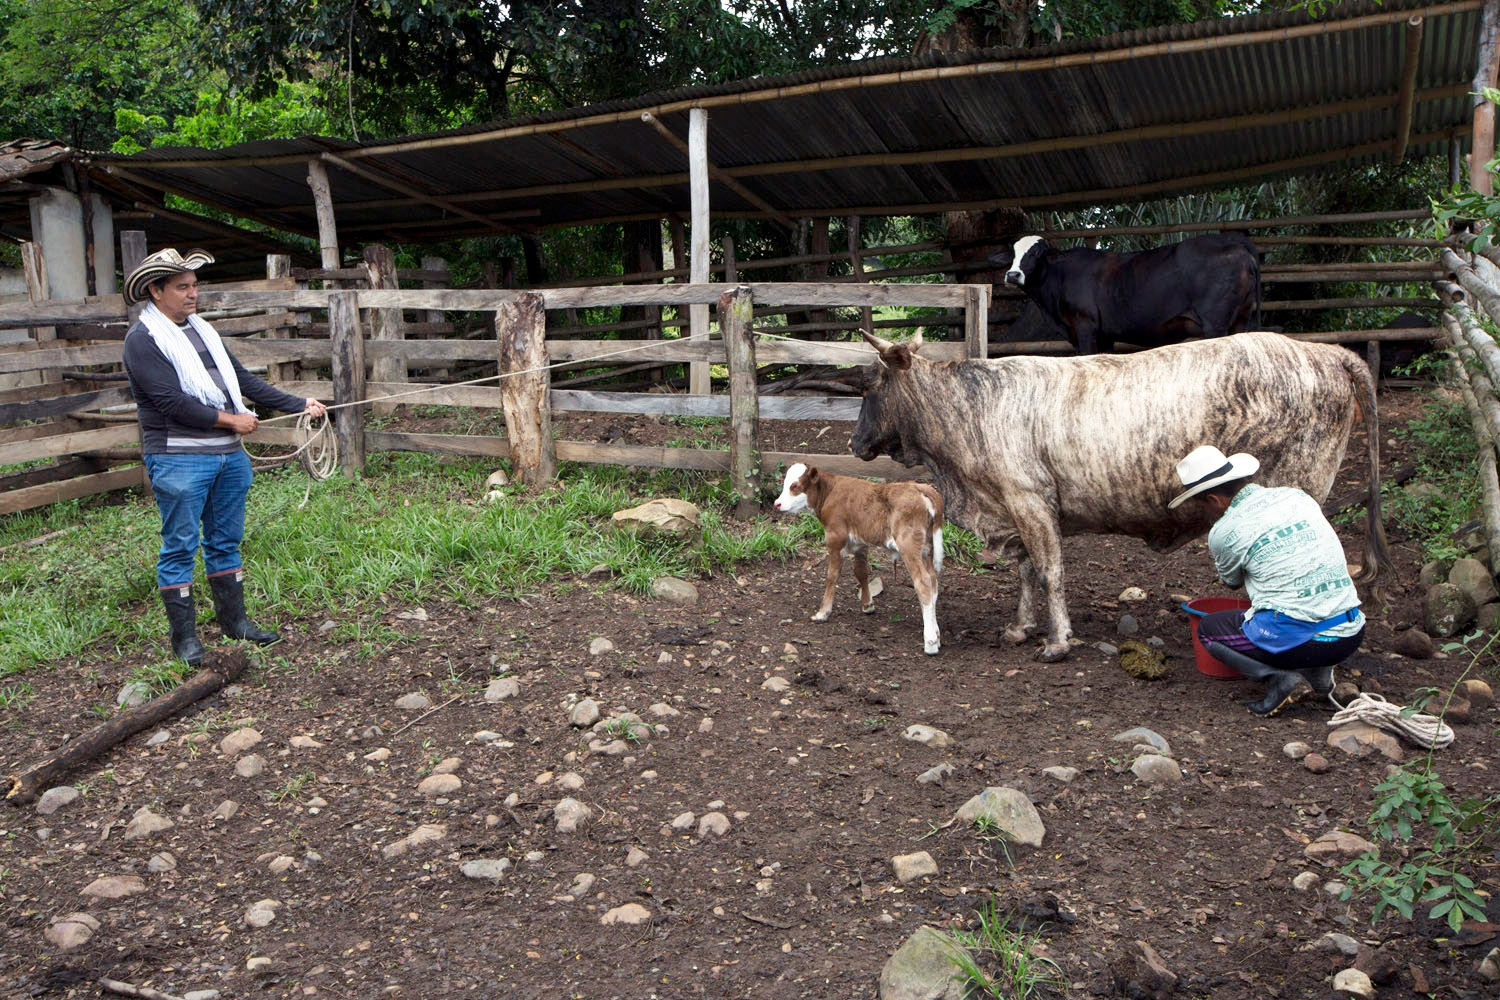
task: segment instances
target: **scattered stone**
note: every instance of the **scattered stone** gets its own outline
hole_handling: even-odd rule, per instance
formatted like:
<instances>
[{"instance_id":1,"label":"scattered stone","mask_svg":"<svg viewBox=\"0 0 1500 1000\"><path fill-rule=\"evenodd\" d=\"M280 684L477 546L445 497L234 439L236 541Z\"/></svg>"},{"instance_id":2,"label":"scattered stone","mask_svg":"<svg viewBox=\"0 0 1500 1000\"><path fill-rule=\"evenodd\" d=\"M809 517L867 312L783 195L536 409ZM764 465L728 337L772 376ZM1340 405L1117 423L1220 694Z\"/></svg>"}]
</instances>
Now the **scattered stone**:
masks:
<instances>
[{"instance_id":1,"label":"scattered stone","mask_svg":"<svg viewBox=\"0 0 1500 1000\"><path fill-rule=\"evenodd\" d=\"M264 757L258 754L249 754L235 761L234 772L240 778L254 778L262 774L267 763Z\"/></svg>"},{"instance_id":2,"label":"scattered stone","mask_svg":"<svg viewBox=\"0 0 1500 1000\"><path fill-rule=\"evenodd\" d=\"M305 735L298 735L290 738L289 745L294 749L315 749L322 748L324 744L309 736Z\"/></svg>"},{"instance_id":3,"label":"scattered stone","mask_svg":"<svg viewBox=\"0 0 1500 1000\"><path fill-rule=\"evenodd\" d=\"M1354 968L1346 968L1336 974L1333 981L1334 990L1346 993L1361 998L1373 998L1375 994L1374 986L1369 977L1363 972Z\"/></svg>"},{"instance_id":4,"label":"scattered stone","mask_svg":"<svg viewBox=\"0 0 1500 1000\"><path fill-rule=\"evenodd\" d=\"M1360 945L1353 967L1365 973L1375 985L1385 985L1395 981L1400 972L1400 967L1395 958L1387 949Z\"/></svg>"},{"instance_id":5,"label":"scattered stone","mask_svg":"<svg viewBox=\"0 0 1500 1000\"><path fill-rule=\"evenodd\" d=\"M1178 979L1150 944L1140 939L1126 945L1117 961L1113 965L1113 971L1118 985L1117 992L1127 996L1149 997L1153 1000L1165 1000L1175 989Z\"/></svg>"},{"instance_id":6,"label":"scattered stone","mask_svg":"<svg viewBox=\"0 0 1500 1000\"><path fill-rule=\"evenodd\" d=\"M1115 657L1119 652L1118 647L1107 642L1099 641L1094 644L1094 648L1103 654L1107 657Z\"/></svg>"},{"instance_id":7,"label":"scattered stone","mask_svg":"<svg viewBox=\"0 0 1500 1000\"><path fill-rule=\"evenodd\" d=\"M1418 579L1419 586L1425 590L1446 581L1449 568L1448 564L1439 560L1435 560L1426 563L1420 568Z\"/></svg>"},{"instance_id":8,"label":"scattered stone","mask_svg":"<svg viewBox=\"0 0 1500 1000\"><path fill-rule=\"evenodd\" d=\"M790 680L784 676L777 674L766 678L761 685L761 689L776 693L784 692L789 689L791 685Z\"/></svg>"},{"instance_id":9,"label":"scattered stone","mask_svg":"<svg viewBox=\"0 0 1500 1000\"><path fill-rule=\"evenodd\" d=\"M633 869L638 867L649 859L648 854L637 846L632 846L627 853L625 861L626 866Z\"/></svg>"},{"instance_id":10,"label":"scattered stone","mask_svg":"<svg viewBox=\"0 0 1500 1000\"><path fill-rule=\"evenodd\" d=\"M1117 634L1123 637L1129 637L1135 635L1139 630L1139 625L1135 617L1129 614L1124 614L1119 620L1117 624Z\"/></svg>"},{"instance_id":11,"label":"scattered stone","mask_svg":"<svg viewBox=\"0 0 1500 1000\"><path fill-rule=\"evenodd\" d=\"M1167 740L1149 728L1137 727L1116 734L1110 738L1116 742L1149 744L1156 752L1164 756L1172 757L1172 750Z\"/></svg>"},{"instance_id":12,"label":"scattered stone","mask_svg":"<svg viewBox=\"0 0 1500 1000\"><path fill-rule=\"evenodd\" d=\"M697 587L690 582L674 577L665 576L654 579L651 584L651 592L653 596L670 604L687 607L696 606L699 602L699 593Z\"/></svg>"},{"instance_id":13,"label":"scattered stone","mask_svg":"<svg viewBox=\"0 0 1500 1000\"><path fill-rule=\"evenodd\" d=\"M1171 758L1158 754L1143 754L1134 761L1131 768L1132 773L1140 780L1149 784L1172 784L1180 782L1182 778L1181 769L1177 762Z\"/></svg>"},{"instance_id":14,"label":"scattered stone","mask_svg":"<svg viewBox=\"0 0 1500 1000\"><path fill-rule=\"evenodd\" d=\"M217 1000L221 995L221 991L216 989L203 989L190 991L183 994L183 1000Z\"/></svg>"},{"instance_id":15,"label":"scattered stone","mask_svg":"<svg viewBox=\"0 0 1500 1000\"><path fill-rule=\"evenodd\" d=\"M73 950L88 943L100 927L100 922L88 913L76 912L53 917L43 934L45 940L62 952Z\"/></svg>"},{"instance_id":16,"label":"scattered stone","mask_svg":"<svg viewBox=\"0 0 1500 1000\"><path fill-rule=\"evenodd\" d=\"M1487 567L1477 559L1467 557L1456 560L1448 575L1448 582L1461 590L1477 608L1500 598L1500 594Z\"/></svg>"},{"instance_id":17,"label":"scattered stone","mask_svg":"<svg viewBox=\"0 0 1500 1000\"><path fill-rule=\"evenodd\" d=\"M383 848L383 855L388 859L396 858L406 853L409 849L446 838L446 824L425 824L418 827L407 836Z\"/></svg>"},{"instance_id":18,"label":"scattered stone","mask_svg":"<svg viewBox=\"0 0 1500 1000\"><path fill-rule=\"evenodd\" d=\"M910 854L893 856L892 860L893 868L898 881L904 884L926 876L938 874L939 869L928 851L921 851Z\"/></svg>"},{"instance_id":19,"label":"scattered stone","mask_svg":"<svg viewBox=\"0 0 1500 1000\"><path fill-rule=\"evenodd\" d=\"M76 787L69 785L51 787L38 799L35 809L39 815L51 815L80 798L81 793Z\"/></svg>"},{"instance_id":20,"label":"scattered stone","mask_svg":"<svg viewBox=\"0 0 1500 1000\"><path fill-rule=\"evenodd\" d=\"M598 704L591 698L584 698L573 707L570 716L570 723L573 727L586 728L594 725L599 719L601 714Z\"/></svg>"},{"instance_id":21,"label":"scattered stone","mask_svg":"<svg viewBox=\"0 0 1500 1000\"><path fill-rule=\"evenodd\" d=\"M632 745L621 739L606 741L596 739L589 742L588 747L590 751L606 756L618 756L630 752Z\"/></svg>"},{"instance_id":22,"label":"scattered stone","mask_svg":"<svg viewBox=\"0 0 1500 1000\"><path fill-rule=\"evenodd\" d=\"M658 702L649 707L648 712L655 717L662 718L676 717L681 715L680 711L672 706L662 702Z\"/></svg>"},{"instance_id":23,"label":"scattered stone","mask_svg":"<svg viewBox=\"0 0 1500 1000\"><path fill-rule=\"evenodd\" d=\"M486 490L493 491L509 485L509 478L503 469L497 469L488 476L485 483Z\"/></svg>"},{"instance_id":24,"label":"scattered stone","mask_svg":"<svg viewBox=\"0 0 1500 1000\"><path fill-rule=\"evenodd\" d=\"M80 891L82 895L100 899L118 899L146 891L146 886L143 880L136 876L105 876L97 879Z\"/></svg>"},{"instance_id":25,"label":"scattered stone","mask_svg":"<svg viewBox=\"0 0 1500 1000\"><path fill-rule=\"evenodd\" d=\"M573 772L567 772L557 778L557 783L559 787L567 791L576 791L582 789L585 785L585 780L579 775Z\"/></svg>"},{"instance_id":26,"label":"scattered stone","mask_svg":"<svg viewBox=\"0 0 1500 1000\"><path fill-rule=\"evenodd\" d=\"M1320 754L1313 752L1304 757L1302 762L1305 769L1314 774L1323 774L1331 770L1332 764L1327 758Z\"/></svg>"},{"instance_id":27,"label":"scattered stone","mask_svg":"<svg viewBox=\"0 0 1500 1000\"><path fill-rule=\"evenodd\" d=\"M1454 725L1465 725L1471 722L1474 714L1470 701L1454 694L1444 705L1439 698L1431 708L1433 714L1441 710L1444 721Z\"/></svg>"},{"instance_id":28,"label":"scattered stone","mask_svg":"<svg viewBox=\"0 0 1500 1000\"><path fill-rule=\"evenodd\" d=\"M1138 602L1146 600L1148 596L1146 591L1137 586L1131 586L1123 590L1117 599L1121 602Z\"/></svg>"},{"instance_id":29,"label":"scattered stone","mask_svg":"<svg viewBox=\"0 0 1500 1000\"><path fill-rule=\"evenodd\" d=\"M1052 766L1043 769L1041 773L1065 785L1070 785L1079 773L1077 768L1066 766Z\"/></svg>"},{"instance_id":30,"label":"scattered stone","mask_svg":"<svg viewBox=\"0 0 1500 1000\"><path fill-rule=\"evenodd\" d=\"M219 742L219 750L224 756L235 757L259 743L263 738L259 731L251 727L243 727L232 732Z\"/></svg>"},{"instance_id":31,"label":"scattered stone","mask_svg":"<svg viewBox=\"0 0 1500 1000\"><path fill-rule=\"evenodd\" d=\"M402 696L395 701L394 707L406 711L422 711L432 707L432 702L428 697L419 692L413 692Z\"/></svg>"},{"instance_id":32,"label":"scattered stone","mask_svg":"<svg viewBox=\"0 0 1500 1000\"><path fill-rule=\"evenodd\" d=\"M879 979L879 1000L963 1000L966 991L954 958L973 960L973 955L950 936L930 926L921 926L911 935L883 965Z\"/></svg>"},{"instance_id":33,"label":"scattered stone","mask_svg":"<svg viewBox=\"0 0 1500 1000\"><path fill-rule=\"evenodd\" d=\"M904 739L939 748L951 746L954 742L950 736L945 732L926 725L915 724L908 727L902 734Z\"/></svg>"},{"instance_id":34,"label":"scattered stone","mask_svg":"<svg viewBox=\"0 0 1500 1000\"><path fill-rule=\"evenodd\" d=\"M160 729L154 733L146 740L145 745L148 748L154 748L165 744L170 738L170 732L166 729Z\"/></svg>"},{"instance_id":35,"label":"scattered stone","mask_svg":"<svg viewBox=\"0 0 1500 1000\"><path fill-rule=\"evenodd\" d=\"M513 866L513 862L508 858L498 859L478 859L469 861L463 864L460 870L462 875L468 878L495 881L501 880L506 872Z\"/></svg>"},{"instance_id":36,"label":"scattered stone","mask_svg":"<svg viewBox=\"0 0 1500 1000\"><path fill-rule=\"evenodd\" d=\"M265 975L271 972L274 962L272 958L265 956L252 956L246 960L246 971L258 975Z\"/></svg>"},{"instance_id":37,"label":"scattered stone","mask_svg":"<svg viewBox=\"0 0 1500 1000\"><path fill-rule=\"evenodd\" d=\"M173 828L176 824L171 820L153 813L148 807L143 807L135 812L126 826L124 833L124 840L129 841L143 838L159 832Z\"/></svg>"},{"instance_id":38,"label":"scattered stone","mask_svg":"<svg viewBox=\"0 0 1500 1000\"><path fill-rule=\"evenodd\" d=\"M941 784L946 777L954 773L954 768L952 764L947 762L942 762L923 772L917 779L918 784Z\"/></svg>"},{"instance_id":39,"label":"scattered stone","mask_svg":"<svg viewBox=\"0 0 1500 1000\"><path fill-rule=\"evenodd\" d=\"M1337 899L1341 898L1347 887L1345 883L1335 880L1330 880L1323 885L1322 890L1324 894L1332 898Z\"/></svg>"},{"instance_id":40,"label":"scattered stone","mask_svg":"<svg viewBox=\"0 0 1500 1000\"><path fill-rule=\"evenodd\" d=\"M664 535L694 542L701 538L701 522L698 508L689 502L674 498L657 498L635 507L613 513L612 520L616 527L634 536Z\"/></svg>"},{"instance_id":41,"label":"scattered stone","mask_svg":"<svg viewBox=\"0 0 1500 1000\"><path fill-rule=\"evenodd\" d=\"M214 821L226 821L233 818L239 810L240 806L235 800L225 800L218 806L210 816L210 819Z\"/></svg>"},{"instance_id":42,"label":"scattered stone","mask_svg":"<svg viewBox=\"0 0 1500 1000\"><path fill-rule=\"evenodd\" d=\"M614 650L615 646L613 642L607 638L603 637L596 637L591 642L589 648L589 654L594 658Z\"/></svg>"},{"instance_id":43,"label":"scattered stone","mask_svg":"<svg viewBox=\"0 0 1500 1000\"><path fill-rule=\"evenodd\" d=\"M1352 756L1361 758L1377 751L1390 760L1399 763L1404 760L1404 752L1396 736L1363 722L1351 722L1331 731L1327 737L1327 744Z\"/></svg>"},{"instance_id":44,"label":"scattered stone","mask_svg":"<svg viewBox=\"0 0 1500 1000\"><path fill-rule=\"evenodd\" d=\"M1432 638L1427 633L1415 628L1411 628L1400 633L1396 638L1394 645L1394 651L1409 659L1425 660L1432 658L1435 648Z\"/></svg>"},{"instance_id":45,"label":"scattered stone","mask_svg":"<svg viewBox=\"0 0 1500 1000\"><path fill-rule=\"evenodd\" d=\"M1310 745L1301 741L1294 741L1286 744L1282 748L1285 756L1292 760L1303 760L1312 750Z\"/></svg>"},{"instance_id":46,"label":"scattered stone","mask_svg":"<svg viewBox=\"0 0 1500 1000\"><path fill-rule=\"evenodd\" d=\"M434 766L431 773L437 775L450 775L455 774L462 765L462 758L454 756L443 759Z\"/></svg>"},{"instance_id":47,"label":"scattered stone","mask_svg":"<svg viewBox=\"0 0 1500 1000\"><path fill-rule=\"evenodd\" d=\"M1483 979L1491 983L1500 982L1500 948L1492 948L1476 966L1476 972Z\"/></svg>"},{"instance_id":48,"label":"scattered stone","mask_svg":"<svg viewBox=\"0 0 1500 1000\"><path fill-rule=\"evenodd\" d=\"M177 869L177 862L175 856L169 852L159 852L151 857L147 863L148 872L159 874Z\"/></svg>"},{"instance_id":49,"label":"scattered stone","mask_svg":"<svg viewBox=\"0 0 1500 1000\"><path fill-rule=\"evenodd\" d=\"M575 898L580 899L590 891L596 882L596 876L590 873L578 873L568 891Z\"/></svg>"},{"instance_id":50,"label":"scattered stone","mask_svg":"<svg viewBox=\"0 0 1500 1000\"><path fill-rule=\"evenodd\" d=\"M1309 871L1305 871L1298 874L1292 881L1293 887L1300 892L1306 892L1311 890L1318 886L1321 882L1320 878L1316 873Z\"/></svg>"},{"instance_id":51,"label":"scattered stone","mask_svg":"<svg viewBox=\"0 0 1500 1000\"><path fill-rule=\"evenodd\" d=\"M722 812L710 811L699 818L697 826L697 835L701 840L710 836L717 837L722 836L730 830L730 821Z\"/></svg>"},{"instance_id":52,"label":"scattered stone","mask_svg":"<svg viewBox=\"0 0 1500 1000\"><path fill-rule=\"evenodd\" d=\"M1315 948L1320 951L1337 953L1352 957L1358 953L1360 946L1358 941L1347 935L1335 932L1324 933L1315 943Z\"/></svg>"},{"instance_id":53,"label":"scattered stone","mask_svg":"<svg viewBox=\"0 0 1500 1000\"><path fill-rule=\"evenodd\" d=\"M474 734L473 741L478 743L498 745L502 748L508 748L514 746L512 742L504 740L503 734L490 730L481 730Z\"/></svg>"},{"instance_id":54,"label":"scattered stone","mask_svg":"<svg viewBox=\"0 0 1500 1000\"><path fill-rule=\"evenodd\" d=\"M1358 697L1360 693L1359 687L1352 680L1343 680L1336 683L1331 693L1332 699L1340 704L1348 704Z\"/></svg>"},{"instance_id":55,"label":"scattered stone","mask_svg":"<svg viewBox=\"0 0 1500 1000\"><path fill-rule=\"evenodd\" d=\"M1473 601L1458 587L1450 583L1440 583L1429 589L1424 597L1424 628L1429 635L1439 638L1448 638L1457 634L1474 619L1477 609Z\"/></svg>"},{"instance_id":56,"label":"scattered stone","mask_svg":"<svg viewBox=\"0 0 1500 1000\"><path fill-rule=\"evenodd\" d=\"M622 924L627 925L638 925L650 921L650 913L644 906L632 902L609 910L600 918L600 923L606 925Z\"/></svg>"},{"instance_id":57,"label":"scattered stone","mask_svg":"<svg viewBox=\"0 0 1500 1000\"><path fill-rule=\"evenodd\" d=\"M571 833L576 831L579 825L587 821L591 815L590 807L570 797L565 797L554 807L553 814L556 820L556 828L559 833Z\"/></svg>"},{"instance_id":58,"label":"scattered stone","mask_svg":"<svg viewBox=\"0 0 1500 1000\"><path fill-rule=\"evenodd\" d=\"M389 748L381 747L363 756L364 760L376 763L380 763L390 758L392 752Z\"/></svg>"},{"instance_id":59,"label":"scattered stone","mask_svg":"<svg viewBox=\"0 0 1500 1000\"><path fill-rule=\"evenodd\" d=\"M714 727L714 720L710 717L703 717L696 728L699 733L708 733L712 731Z\"/></svg>"},{"instance_id":60,"label":"scattered stone","mask_svg":"<svg viewBox=\"0 0 1500 1000\"><path fill-rule=\"evenodd\" d=\"M678 831L684 831L692 828L696 821L696 817L693 812L687 811L676 816L670 823L671 828Z\"/></svg>"},{"instance_id":61,"label":"scattered stone","mask_svg":"<svg viewBox=\"0 0 1500 1000\"><path fill-rule=\"evenodd\" d=\"M427 798L447 797L455 793L462 787L463 781L455 775L449 774L432 774L422 780L417 787L417 792Z\"/></svg>"},{"instance_id":62,"label":"scattered stone","mask_svg":"<svg viewBox=\"0 0 1500 1000\"><path fill-rule=\"evenodd\" d=\"M251 927L260 928L268 926L275 920L277 912L282 905L280 901L272 899L262 899L252 904L247 910L243 919L244 923Z\"/></svg>"},{"instance_id":63,"label":"scattered stone","mask_svg":"<svg viewBox=\"0 0 1500 1000\"><path fill-rule=\"evenodd\" d=\"M497 703L518 696L520 692L518 678L508 676L491 679L485 691L484 698L487 703Z\"/></svg>"},{"instance_id":64,"label":"scattered stone","mask_svg":"<svg viewBox=\"0 0 1500 1000\"><path fill-rule=\"evenodd\" d=\"M289 871L295 866L296 862L294 858L288 855L278 855L269 862L268 869L272 875L281 875Z\"/></svg>"},{"instance_id":65,"label":"scattered stone","mask_svg":"<svg viewBox=\"0 0 1500 1000\"><path fill-rule=\"evenodd\" d=\"M1490 685L1482 680L1470 678L1460 682L1457 686L1457 694L1469 701L1473 709L1477 712L1481 712L1493 706L1495 702L1494 696Z\"/></svg>"},{"instance_id":66,"label":"scattered stone","mask_svg":"<svg viewBox=\"0 0 1500 1000\"><path fill-rule=\"evenodd\" d=\"M117 694L117 707L124 708L133 708L145 704L151 697L151 690L148 684L142 681L133 681L124 685Z\"/></svg>"},{"instance_id":67,"label":"scattered stone","mask_svg":"<svg viewBox=\"0 0 1500 1000\"><path fill-rule=\"evenodd\" d=\"M1359 857L1369 852L1377 850L1375 845L1361 837L1345 831L1334 830L1319 837L1304 849L1304 857L1328 867L1333 867L1342 862Z\"/></svg>"},{"instance_id":68,"label":"scattered stone","mask_svg":"<svg viewBox=\"0 0 1500 1000\"><path fill-rule=\"evenodd\" d=\"M954 818L960 825L969 826L984 816L993 822L1010 841L1035 847L1041 846L1045 833L1045 828L1035 807L1024 793L1012 788L992 786L970 799L957 810Z\"/></svg>"}]
</instances>

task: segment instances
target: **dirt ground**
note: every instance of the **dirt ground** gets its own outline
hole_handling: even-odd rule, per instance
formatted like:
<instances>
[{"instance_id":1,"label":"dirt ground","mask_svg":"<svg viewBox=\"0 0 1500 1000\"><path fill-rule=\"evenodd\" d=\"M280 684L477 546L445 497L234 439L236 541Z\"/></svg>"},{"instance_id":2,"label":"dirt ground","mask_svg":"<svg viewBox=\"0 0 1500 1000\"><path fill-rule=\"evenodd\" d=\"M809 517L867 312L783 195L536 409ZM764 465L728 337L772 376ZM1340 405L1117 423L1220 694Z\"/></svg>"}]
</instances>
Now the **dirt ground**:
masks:
<instances>
[{"instance_id":1,"label":"dirt ground","mask_svg":"<svg viewBox=\"0 0 1500 1000\"><path fill-rule=\"evenodd\" d=\"M1307 704L1267 721L1242 707L1255 688L1198 674L1178 596L1220 594L1201 541L1165 558L1126 538L1076 537L1065 543L1076 650L1065 663L1041 664L997 634L1014 613L1014 572L949 564L941 585L942 654L922 655L920 614L905 575L881 567L887 590L865 616L846 577L831 622L811 623L823 576L817 554L695 581L702 600L690 609L623 594L601 579L568 580L529 600L385 607L378 623L404 637L397 645L338 643L312 608L245 682L166 724L168 738L152 746L149 730L67 778L86 795L50 816L17 807L0 815L0 993L7 997L96 996L101 975L178 995L215 988L224 997L874 998L882 963L919 925L964 925L991 895L1003 910L1063 915L1033 926L1075 997L1117 995L1111 968L1131 941L1148 941L1180 979L1176 996L1239 1000L1333 996L1330 976L1352 960L1311 947L1328 931L1386 947L1400 973L1377 996L1491 997L1474 966L1493 945L1500 914L1456 937L1424 921L1369 923L1369 905L1291 886L1299 872L1338 876L1303 859L1304 844L1337 827L1361 833L1388 763L1323 747L1330 711ZM29 676L38 698L6 721L0 768L14 773L98 722L86 709L117 691L140 656L101 651ZM1388 609L1375 612L1359 666L1397 700L1416 687L1452 683L1462 659L1405 660L1390 652L1397 631L1420 621L1417 548L1394 535L1397 580ZM1042 849L1002 845L947 822L961 803L990 785L1013 785L1032 797L1048 830ZM1492 792L1499 767L1493 709L1438 755L1437 769L1456 797ZM1162 681L1135 680L1093 643L1118 642L1117 623L1125 612L1165 642L1172 669ZM616 754L592 751L569 713L583 697L661 726ZM1131 747L1110 737L1138 725L1165 736L1185 774L1181 784L1156 788L1135 781ZM62 953L42 936L56 915L89 912L101 926L87 945ZM219 741L244 725L259 731L263 772L243 778ZM926 849L939 873L901 885L891 858ZM141 891L116 900L80 895L101 876L138 876ZM1332 769L1316 775L1281 750L1296 739L1326 750ZM176 825L129 841L123 828L145 806ZM553 807L570 796L591 812L575 833L559 833ZM913 723L944 729L955 742L943 750L902 739ZM721 813L730 827L721 835L673 825L682 814ZM424 777L452 767L462 786L433 798L417 790ZM1385 393L1385 426L1415 412L1414 393ZM481 859L511 863L498 880L466 877L462 865ZM518 681L519 695L489 704L484 688L502 672ZM1361 435L1334 497L1363 483ZM645 910L644 924L603 925L605 913L632 902ZM615 429L617 441L662 441L682 428ZM246 913L258 900L277 900L271 923L252 927ZM944 761L954 769L942 784L917 784L917 775ZM786 426L781 447L819 436L813 426ZM442 838L388 851L423 825ZM436 711L395 707L410 692L426 694ZM1067 786L1041 774L1052 764L1079 769ZM1386 470L1402 461L1404 446L1384 449ZM1148 592L1140 603L1117 600L1130 585ZM231 818L213 818L228 799L239 805ZM1477 873L1493 892L1497 864ZM591 656L598 636L615 648Z\"/></svg>"}]
</instances>

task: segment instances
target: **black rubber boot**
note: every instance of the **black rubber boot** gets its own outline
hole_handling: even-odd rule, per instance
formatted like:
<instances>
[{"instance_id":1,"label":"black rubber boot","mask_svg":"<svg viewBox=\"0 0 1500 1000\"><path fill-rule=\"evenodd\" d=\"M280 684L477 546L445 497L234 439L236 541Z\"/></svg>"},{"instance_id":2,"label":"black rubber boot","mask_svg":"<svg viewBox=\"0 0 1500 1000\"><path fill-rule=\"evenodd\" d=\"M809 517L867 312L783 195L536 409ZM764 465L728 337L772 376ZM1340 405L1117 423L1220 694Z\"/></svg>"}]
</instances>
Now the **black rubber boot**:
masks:
<instances>
[{"instance_id":1,"label":"black rubber boot","mask_svg":"<svg viewBox=\"0 0 1500 1000\"><path fill-rule=\"evenodd\" d=\"M1334 676L1334 667L1330 665L1316 668L1302 668L1297 671L1308 681L1314 692L1320 695L1326 695L1332 692L1335 685Z\"/></svg>"},{"instance_id":2,"label":"black rubber boot","mask_svg":"<svg viewBox=\"0 0 1500 1000\"><path fill-rule=\"evenodd\" d=\"M1314 691L1313 687L1301 672L1279 670L1232 649L1221 643L1209 642L1205 647L1215 658L1239 671L1249 679L1264 682L1267 686L1266 694L1260 701L1251 703L1247 706L1252 713L1262 717L1272 717Z\"/></svg>"},{"instance_id":3,"label":"black rubber boot","mask_svg":"<svg viewBox=\"0 0 1500 1000\"><path fill-rule=\"evenodd\" d=\"M159 590L170 626L171 643L174 655L195 667L200 665L204 649L197 634L194 603L189 586L167 588Z\"/></svg>"},{"instance_id":4,"label":"black rubber boot","mask_svg":"<svg viewBox=\"0 0 1500 1000\"><path fill-rule=\"evenodd\" d=\"M269 646L283 639L279 633L262 629L249 619L245 610L243 580L242 572L209 577L217 619L225 637L250 641L262 646Z\"/></svg>"}]
</instances>

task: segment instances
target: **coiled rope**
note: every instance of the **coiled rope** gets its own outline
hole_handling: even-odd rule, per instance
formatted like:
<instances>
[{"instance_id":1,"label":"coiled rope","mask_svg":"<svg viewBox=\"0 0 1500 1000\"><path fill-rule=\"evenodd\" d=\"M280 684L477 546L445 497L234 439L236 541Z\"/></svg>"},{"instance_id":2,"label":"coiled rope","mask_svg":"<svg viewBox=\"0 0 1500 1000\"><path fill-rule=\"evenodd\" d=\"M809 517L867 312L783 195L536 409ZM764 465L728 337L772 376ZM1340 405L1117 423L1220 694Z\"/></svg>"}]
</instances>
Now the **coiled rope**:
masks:
<instances>
[{"instance_id":1,"label":"coiled rope","mask_svg":"<svg viewBox=\"0 0 1500 1000\"><path fill-rule=\"evenodd\" d=\"M1348 704L1341 707L1326 723L1333 728L1350 722L1362 722L1394 733L1423 748L1444 749L1454 742L1455 732L1438 717L1418 712L1403 717L1404 707L1390 702L1380 695L1363 691Z\"/></svg>"}]
</instances>

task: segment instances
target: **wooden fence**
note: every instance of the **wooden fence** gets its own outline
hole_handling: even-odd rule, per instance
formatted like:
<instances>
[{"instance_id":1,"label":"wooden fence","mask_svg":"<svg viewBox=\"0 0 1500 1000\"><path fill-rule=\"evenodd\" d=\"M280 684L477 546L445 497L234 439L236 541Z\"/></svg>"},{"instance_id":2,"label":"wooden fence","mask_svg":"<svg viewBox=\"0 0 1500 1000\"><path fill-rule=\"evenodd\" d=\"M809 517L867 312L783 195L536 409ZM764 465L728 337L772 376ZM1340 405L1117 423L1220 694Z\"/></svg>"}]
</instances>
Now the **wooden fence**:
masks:
<instances>
[{"instance_id":1,"label":"wooden fence","mask_svg":"<svg viewBox=\"0 0 1500 1000\"><path fill-rule=\"evenodd\" d=\"M1500 555L1500 478L1497 474L1497 448L1500 444L1500 401L1496 395L1500 382L1500 349L1493 334L1500 319L1500 249L1487 245L1480 253L1466 253L1456 241L1441 252L1441 263L1448 276L1434 284L1447 305L1441 317L1448 347L1459 363L1452 366L1453 377L1468 410L1478 446L1486 539L1493 563Z\"/></svg>"},{"instance_id":2,"label":"wooden fence","mask_svg":"<svg viewBox=\"0 0 1500 1000\"><path fill-rule=\"evenodd\" d=\"M361 266L295 271L285 257L269 257L266 280L201 285L199 308L228 337L236 357L291 393L344 403L366 402L334 412L344 466L357 468L369 451L403 450L510 459L535 478L559 460L730 472L741 495L753 497L758 476L782 463L806 459L837 472L894 478L913 474L889 461L863 463L849 455L804 455L760 450L760 420L853 420L861 402L847 393L768 394L755 375L766 366L845 366L870 363L874 353L861 341L792 339L801 334L839 336L842 330L921 326L940 337L946 329L962 336L928 342L923 356L950 359L1008 354L1071 353L1062 341L1000 342L989 331L1010 306L993 309L989 284L908 284L871 281L896 276L890 268L816 282L655 283L670 272L602 278L587 284L530 289L453 289L440 259L424 259L419 269L397 270L386 248L371 246ZM33 296L0 303L0 328L30 327L34 335L22 345L0 345L0 377L30 382L0 391L0 467L19 467L0 479L0 514L141 483L138 434L119 360L127 316L119 295L70 302ZM729 450L551 441L550 414L559 411L716 417L730 420ZM511 372L550 365L615 372L687 364L727 366L727 392L704 395L583 389L596 375L552 385L551 372L468 384L476 372ZM410 403L501 409L506 416L507 436L412 433L366 428L366 412L390 412L393 396ZM1300 270L1264 268L1267 285L1299 281L1426 282L1449 275L1446 263L1418 260L1376 264L1302 265ZM1340 309L1376 305L1440 307L1438 297L1379 296L1266 301L1266 309ZM1295 334L1299 339L1364 344L1374 365L1383 341L1435 339L1440 330L1421 328ZM718 328L713 338L673 338L694 305L715 308ZM576 313L599 307L639 307L644 321L583 323ZM1328 223L1318 217L1157 229L1284 227ZM1306 239L1388 243L1421 253L1430 240L1313 236ZM268 423L249 440L270 445L291 444L292 430ZM872 319L873 310L888 306L925 308L921 319ZM789 261L733 262L732 245L727 273L732 276ZM1354 223L1415 216L1408 212L1339 217ZM855 253L856 258L919 249L875 247ZM925 274L962 274L969 265L947 263Z\"/></svg>"}]
</instances>

